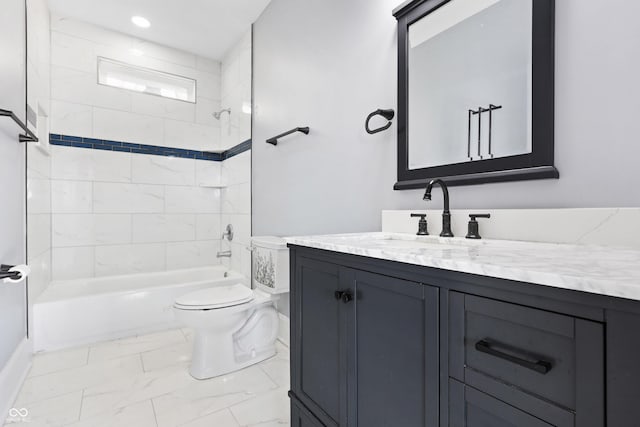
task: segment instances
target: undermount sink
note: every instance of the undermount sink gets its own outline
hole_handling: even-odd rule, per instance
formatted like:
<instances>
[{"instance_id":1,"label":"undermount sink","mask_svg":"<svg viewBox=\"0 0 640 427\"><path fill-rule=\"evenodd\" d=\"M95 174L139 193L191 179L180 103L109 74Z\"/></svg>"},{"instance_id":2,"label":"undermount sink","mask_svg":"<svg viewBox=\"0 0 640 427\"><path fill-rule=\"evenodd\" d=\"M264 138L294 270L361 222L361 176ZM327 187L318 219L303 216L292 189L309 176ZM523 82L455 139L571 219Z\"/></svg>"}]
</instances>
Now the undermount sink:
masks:
<instances>
[{"instance_id":1,"label":"undermount sink","mask_svg":"<svg viewBox=\"0 0 640 427\"><path fill-rule=\"evenodd\" d=\"M445 238L437 236L419 236L411 234L389 233L376 233L374 234L355 234L349 235L333 236L334 243L341 244L352 244L356 243L360 246L364 246L371 249L388 250L430 250L434 251L439 250L466 250L470 247L477 246L480 242L461 238Z\"/></svg>"},{"instance_id":2,"label":"undermount sink","mask_svg":"<svg viewBox=\"0 0 640 427\"><path fill-rule=\"evenodd\" d=\"M398 248L405 248L410 249L414 248L418 249L422 248L429 249L437 249L441 250L446 249L462 249L470 246L472 242L464 241L459 239L443 238L432 236L393 235L389 235L384 238L377 241L380 246Z\"/></svg>"}]
</instances>

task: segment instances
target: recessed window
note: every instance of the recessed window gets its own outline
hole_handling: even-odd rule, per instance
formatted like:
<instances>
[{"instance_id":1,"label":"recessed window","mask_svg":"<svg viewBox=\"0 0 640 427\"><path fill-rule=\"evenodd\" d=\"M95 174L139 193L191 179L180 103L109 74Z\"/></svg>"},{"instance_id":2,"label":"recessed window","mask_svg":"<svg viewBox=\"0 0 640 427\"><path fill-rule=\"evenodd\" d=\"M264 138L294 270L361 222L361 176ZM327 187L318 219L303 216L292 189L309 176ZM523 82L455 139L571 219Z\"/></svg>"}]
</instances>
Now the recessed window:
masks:
<instances>
[{"instance_id":1,"label":"recessed window","mask_svg":"<svg viewBox=\"0 0 640 427\"><path fill-rule=\"evenodd\" d=\"M100 57L98 59L98 83L104 85L162 97L177 100L196 103L196 81L188 78L150 69L144 68Z\"/></svg>"}]
</instances>

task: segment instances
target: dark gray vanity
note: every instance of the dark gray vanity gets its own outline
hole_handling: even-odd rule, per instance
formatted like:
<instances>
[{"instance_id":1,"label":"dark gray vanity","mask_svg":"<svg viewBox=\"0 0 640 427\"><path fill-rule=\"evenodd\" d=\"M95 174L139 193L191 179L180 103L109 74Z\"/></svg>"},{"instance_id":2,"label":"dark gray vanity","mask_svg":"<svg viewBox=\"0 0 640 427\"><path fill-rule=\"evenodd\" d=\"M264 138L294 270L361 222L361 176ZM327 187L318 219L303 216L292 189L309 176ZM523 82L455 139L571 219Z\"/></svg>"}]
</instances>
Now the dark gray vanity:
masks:
<instances>
[{"instance_id":1,"label":"dark gray vanity","mask_svg":"<svg viewBox=\"0 0 640 427\"><path fill-rule=\"evenodd\" d=\"M507 426L616 427L640 425L640 302L633 300L434 267L371 257L367 250L351 250L334 238L336 251L300 239L290 240L291 268L291 380L292 427L340 426L344 427L481 426L496 427ZM444 263L456 258L455 247L439 250L407 250L433 262L441 255ZM483 248L480 243L462 251L481 261Z\"/></svg>"}]
</instances>

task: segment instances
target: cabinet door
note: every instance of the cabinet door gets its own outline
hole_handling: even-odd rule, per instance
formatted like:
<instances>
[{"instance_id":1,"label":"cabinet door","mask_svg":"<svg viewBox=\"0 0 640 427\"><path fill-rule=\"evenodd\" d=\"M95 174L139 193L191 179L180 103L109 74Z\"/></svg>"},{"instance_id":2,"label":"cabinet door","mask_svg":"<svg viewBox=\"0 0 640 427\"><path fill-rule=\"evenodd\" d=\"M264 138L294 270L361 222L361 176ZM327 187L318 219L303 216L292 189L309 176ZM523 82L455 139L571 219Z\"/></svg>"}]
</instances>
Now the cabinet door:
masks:
<instances>
[{"instance_id":1,"label":"cabinet door","mask_svg":"<svg viewBox=\"0 0 640 427\"><path fill-rule=\"evenodd\" d=\"M300 404L293 397L291 400L291 427L324 427L324 425L319 421Z\"/></svg>"},{"instance_id":2,"label":"cabinet door","mask_svg":"<svg viewBox=\"0 0 640 427\"><path fill-rule=\"evenodd\" d=\"M450 411L449 418L451 427L552 427L552 425L511 406L490 396L454 380L450 380L450 400L449 405Z\"/></svg>"},{"instance_id":3,"label":"cabinet door","mask_svg":"<svg viewBox=\"0 0 640 427\"><path fill-rule=\"evenodd\" d=\"M349 379L350 425L365 427L436 426L438 422L438 289L394 278L354 270L350 270L354 286L353 300L344 305L351 305L352 309L348 311L349 321L348 353L349 357Z\"/></svg>"},{"instance_id":4,"label":"cabinet door","mask_svg":"<svg viewBox=\"0 0 640 427\"><path fill-rule=\"evenodd\" d=\"M346 355L344 351L345 321L343 313L346 306L336 299L336 292L342 289L340 268L333 264L297 257L295 261L295 275L291 289L292 351L292 389L297 398L328 426L346 426Z\"/></svg>"}]
</instances>

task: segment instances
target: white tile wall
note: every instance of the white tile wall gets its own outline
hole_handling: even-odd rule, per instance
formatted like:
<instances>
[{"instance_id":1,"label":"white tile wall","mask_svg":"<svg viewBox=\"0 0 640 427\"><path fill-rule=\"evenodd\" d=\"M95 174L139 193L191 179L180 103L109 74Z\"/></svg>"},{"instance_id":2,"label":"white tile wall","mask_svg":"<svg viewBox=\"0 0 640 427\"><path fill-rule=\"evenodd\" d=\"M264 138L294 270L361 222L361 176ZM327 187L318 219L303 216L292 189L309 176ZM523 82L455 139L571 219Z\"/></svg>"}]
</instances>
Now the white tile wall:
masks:
<instances>
[{"instance_id":1,"label":"white tile wall","mask_svg":"<svg viewBox=\"0 0 640 427\"><path fill-rule=\"evenodd\" d=\"M133 243L140 243L165 242L175 242L194 241L196 238L196 220L195 215L187 214L163 214L159 215L153 214L138 214L133 216Z\"/></svg>"},{"instance_id":2,"label":"white tile wall","mask_svg":"<svg viewBox=\"0 0 640 427\"><path fill-rule=\"evenodd\" d=\"M157 145L166 146L163 140L163 119L134 113L93 107L93 136L98 138L119 141L133 142L150 145Z\"/></svg>"},{"instance_id":3,"label":"white tile wall","mask_svg":"<svg viewBox=\"0 0 640 427\"><path fill-rule=\"evenodd\" d=\"M131 221L129 216L109 214L105 215L83 214L58 214L54 213L52 222L53 232L52 243L54 248L103 245L128 243L131 239Z\"/></svg>"},{"instance_id":4,"label":"white tile wall","mask_svg":"<svg viewBox=\"0 0 640 427\"><path fill-rule=\"evenodd\" d=\"M27 2L27 16L29 20L29 31L27 36L28 86L27 102L32 109L38 113L37 128L31 127L38 136L41 142L27 144L27 261L32 271L29 279L28 294L30 305L49 284L51 277L51 201L52 188L50 180L51 172L48 139L50 116L50 37L49 14L46 0L35 0ZM28 313L32 313L31 307Z\"/></svg>"},{"instance_id":5,"label":"white tile wall","mask_svg":"<svg viewBox=\"0 0 640 427\"><path fill-rule=\"evenodd\" d=\"M127 153L82 149L76 149L67 147L55 146L51 147L52 158L51 177L55 180L70 180L93 181L120 182L131 182L132 168L131 154Z\"/></svg>"},{"instance_id":6,"label":"white tile wall","mask_svg":"<svg viewBox=\"0 0 640 427\"><path fill-rule=\"evenodd\" d=\"M63 133L80 136L93 134L93 111L92 107L88 105L71 103L64 101L52 100L51 133L63 134Z\"/></svg>"},{"instance_id":7,"label":"white tile wall","mask_svg":"<svg viewBox=\"0 0 640 427\"><path fill-rule=\"evenodd\" d=\"M83 247L54 248L52 252L52 278L55 280L62 280L95 277L95 246L86 246Z\"/></svg>"},{"instance_id":8,"label":"white tile wall","mask_svg":"<svg viewBox=\"0 0 640 427\"><path fill-rule=\"evenodd\" d=\"M159 156L141 155L133 155L132 160L132 177L134 182L156 184L184 185L195 186L195 161L188 159Z\"/></svg>"},{"instance_id":9,"label":"white tile wall","mask_svg":"<svg viewBox=\"0 0 640 427\"><path fill-rule=\"evenodd\" d=\"M222 179L221 172L222 167L225 162L196 162L196 169L195 173L196 177L196 184L205 186L210 185L218 185L222 183Z\"/></svg>"},{"instance_id":10,"label":"white tile wall","mask_svg":"<svg viewBox=\"0 0 640 427\"><path fill-rule=\"evenodd\" d=\"M251 223L251 151L247 151L222 162L222 179L227 183L227 187L222 190L221 203L222 214L221 219L221 227L224 228L228 224L232 224L234 228L234 238L232 242L222 241L222 250L231 249L232 257L223 261L234 270L239 271L248 276L251 276L251 253L246 249L250 246Z\"/></svg>"},{"instance_id":11,"label":"white tile wall","mask_svg":"<svg viewBox=\"0 0 640 427\"><path fill-rule=\"evenodd\" d=\"M27 196L29 204L29 213L36 214L47 213L51 211L50 195L51 191L51 182L47 179L43 179L33 178L28 180L27 185Z\"/></svg>"},{"instance_id":12,"label":"white tile wall","mask_svg":"<svg viewBox=\"0 0 640 427\"><path fill-rule=\"evenodd\" d=\"M102 276L151 272L160 271L166 268L165 256L166 252L166 245L162 243L154 244L125 245L103 246L95 246L95 276Z\"/></svg>"},{"instance_id":13,"label":"white tile wall","mask_svg":"<svg viewBox=\"0 0 640 427\"><path fill-rule=\"evenodd\" d=\"M222 250L232 250L232 257L223 261L233 269L241 272L247 276L251 277L251 252L246 249L250 246L251 226L251 150L224 161L221 170L221 180L228 186L222 190L221 201L221 210L222 214L221 225L223 229L228 223L234 226L235 237L232 242L222 241ZM223 147L232 147L251 138L251 115L242 112L243 103L251 103L251 31L248 31L239 43L226 54L222 62L222 107L232 109L231 115L223 115L221 122L221 142Z\"/></svg>"},{"instance_id":14,"label":"white tile wall","mask_svg":"<svg viewBox=\"0 0 640 427\"><path fill-rule=\"evenodd\" d=\"M231 260L222 259L235 269L250 275L250 252L245 248L250 244L251 226L251 155L248 151L221 163L217 162L53 146L51 163L52 273L54 279L64 279L145 272L204 266L219 263L215 253L221 249L221 230L228 222L234 225L237 238L223 250L231 248L234 255ZM54 133L201 150L214 149L229 148L250 138L250 115L241 112L243 103L251 101L251 38L250 31L225 57L225 64L137 39L73 20L54 16L52 20L52 87L51 128ZM197 79L197 104L192 104L96 85L97 60L100 56ZM226 123L214 119L211 114L220 109L223 94L233 110L225 132L221 127ZM132 54L131 49L143 51L142 57ZM213 188L222 184L228 185L225 189Z\"/></svg>"},{"instance_id":15,"label":"white tile wall","mask_svg":"<svg viewBox=\"0 0 640 427\"><path fill-rule=\"evenodd\" d=\"M53 132L153 145L168 146L201 150L214 150L220 147L220 123L212 118L212 113L220 109L220 62L212 60L149 42L70 19L53 16L51 23L51 81ZM197 104L161 98L97 84L97 57L104 57L197 80Z\"/></svg>"},{"instance_id":16,"label":"white tile wall","mask_svg":"<svg viewBox=\"0 0 640 427\"><path fill-rule=\"evenodd\" d=\"M30 214L28 216L28 252L28 257L29 259L44 255L51 250L51 213L39 214Z\"/></svg>"},{"instance_id":17,"label":"white tile wall","mask_svg":"<svg viewBox=\"0 0 640 427\"><path fill-rule=\"evenodd\" d=\"M222 232L220 215L216 214L203 214L199 215L196 215L196 240L219 240Z\"/></svg>"},{"instance_id":18,"label":"white tile wall","mask_svg":"<svg viewBox=\"0 0 640 427\"><path fill-rule=\"evenodd\" d=\"M252 100L251 85L251 78L252 66L251 62L252 38L250 29L243 37L238 44L228 51L222 61L221 92L221 102L222 108L231 108L231 114L223 116L221 122L221 141L222 147L227 148L233 147L239 143L251 138L251 115L243 112L243 105L250 105Z\"/></svg>"},{"instance_id":19,"label":"white tile wall","mask_svg":"<svg viewBox=\"0 0 640 427\"><path fill-rule=\"evenodd\" d=\"M93 212L98 213L164 213L165 188L161 185L134 184L124 183L93 182Z\"/></svg>"},{"instance_id":20,"label":"white tile wall","mask_svg":"<svg viewBox=\"0 0 640 427\"><path fill-rule=\"evenodd\" d=\"M167 244L167 270L196 267L213 263L216 258L216 254L220 249L220 240L213 240L209 241L179 242Z\"/></svg>"},{"instance_id":21,"label":"white tile wall","mask_svg":"<svg viewBox=\"0 0 640 427\"><path fill-rule=\"evenodd\" d=\"M165 212L180 213L188 212L205 214L206 213L220 213L220 190L215 188L195 187L165 186Z\"/></svg>"},{"instance_id":22,"label":"white tile wall","mask_svg":"<svg viewBox=\"0 0 640 427\"><path fill-rule=\"evenodd\" d=\"M84 181L76 181L56 180L51 182L52 188L52 195L51 202L53 211L60 214L67 213L88 213L92 212L93 188L92 182Z\"/></svg>"},{"instance_id":23,"label":"white tile wall","mask_svg":"<svg viewBox=\"0 0 640 427\"><path fill-rule=\"evenodd\" d=\"M220 165L214 162L123 153L54 146L52 162L52 193L53 279L65 279L155 271L183 267L196 267L220 263L215 255L220 246L220 224L221 192L219 188L202 187L195 184L196 169L203 180L219 181Z\"/></svg>"}]
</instances>

